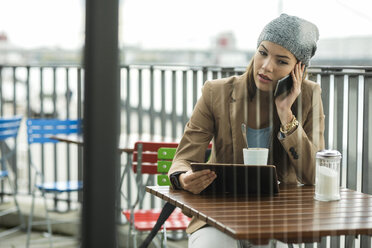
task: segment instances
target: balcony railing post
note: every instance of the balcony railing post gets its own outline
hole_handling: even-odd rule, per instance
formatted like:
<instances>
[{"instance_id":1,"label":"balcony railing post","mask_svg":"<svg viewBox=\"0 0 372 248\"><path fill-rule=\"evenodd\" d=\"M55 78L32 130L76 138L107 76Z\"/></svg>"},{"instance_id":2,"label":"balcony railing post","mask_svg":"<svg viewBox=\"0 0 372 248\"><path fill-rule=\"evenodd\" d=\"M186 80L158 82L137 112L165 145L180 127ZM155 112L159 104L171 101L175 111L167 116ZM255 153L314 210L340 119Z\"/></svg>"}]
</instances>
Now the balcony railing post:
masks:
<instances>
[{"instance_id":1,"label":"balcony railing post","mask_svg":"<svg viewBox=\"0 0 372 248\"><path fill-rule=\"evenodd\" d=\"M347 150L347 181L346 186L351 189L357 190L357 163L358 131L357 133L358 127L358 76L349 76L348 105L348 127Z\"/></svg>"},{"instance_id":2,"label":"balcony railing post","mask_svg":"<svg viewBox=\"0 0 372 248\"><path fill-rule=\"evenodd\" d=\"M192 107L193 109L197 101L197 84L198 80L197 75L198 77L198 71L195 69L192 70L193 78L192 76L193 80L192 83L193 87L192 94Z\"/></svg>"},{"instance_id":3,"label":"balcony railing post","mask_svg":"<svg viewBox=\"0 0 372 248\"><path fill-rule=\"evenodd\" d=\"M17 141L16 139L14 150L15 148L15 152L11 158L12 164L11 164L14 175L15 180L14 184L16 194L18 191L18 176L17 161L17 157L16 155L18 150ZM17 67L13 67L13 71L12 69L13 75L13 115L17 115L17 77L16 72L17 74Z\"/></svg>"},{"instance_id":4,"label":"balcony railing post","mask_svg":"<svg viewBox=\"0 0 372 248\"><path fill-rule=\"evenodd\" d=\"M143 98L142 94L143 90L142 84L143 84L142 78L142 74L143 70L141 69L142 68L138 69L138 131L139 135L142 135L143 133Z\"/></svg>"},{"instance_id":5,"label":"balcony railing post","mask_svg":"<svg viewBox=\"0 0 372 248\"><path fill-rule=\"evenodd\" d=\"M362 192L372 194L372 184L371 180L372 176L372 132L371 128L372 124L372 75L364 76L364 100L363 109L364 107L363 114L363 133L362 164ZM361 248L367 247L371 247L371 236L362 235L361 240ZM372 73L372 70L366 71Z\"/></svg>"},{"instance_id":6,"label":"balcony railing post","mask_svg":"<svg viewBox=\"0 0 372 248\"><path fill-rule=\"evenodd\" d=\"M129 121L131 116L131 95L131 69L129 65L125 67L127 72L126 85L126 93L127 91L126 98L126 133L128 136L131 132L131 122Z\"/></svg>"},{"instance_id":7,"label":"balcony railing post","mask_svg":"<svg viewBox=\"0 0 372 248\"><path fill-rule=\"evenodd\" d=\"M161 136L164 137L166 136L166 122L167 122L165 110L166 89L165 88L165 71L163 68L161 71Z\"/></svg>"},{"instance_id":8,"label":"balcony railing post","mask_svg":"<svg viewBox=\"0 0 372 248\"><path fill-rule=\"evenodd\" d=\"M364 107L363 116L363 157L362 162L363 160L362 171L362 192L372 194L372 180L371 182L372 174L372 75L364 77L364 100L363 109ZM368 72L372 73L372 70L368 71Z\"/></svg>"},{"instance_id":9,"label":"balcony railing post","mask_svg":"<svg viewBox=\"0 0 372 248\"><path fill-rule=\"evenodd\" d=\"M154 135L155 133L155 114L154 110L155 100L155 90L154 71L154 67L152 66L151 65L149 69L150 71L150 115L150 135Z\"/></svg>"},{"instance_id":10,"label":"balcony railing post","mask_svg":"<svg viewBox=\"0 0 372 248\"><path fill-rule=\"evenodd\" d=\"M172 96L171 94L172 100L172 105L171 124L172 122L171 134L173 139L176 139L177 123L177 113L176 104L177 106L176 99L177 86L178 84L177 75L175 70L172 70Z\"/></svg>"},{"instance_id":11,"label":"balcony railing post","mask_svg":"<svg viewBox=\"0 0 372 248\"><path fill-rule=\"evenodd\" d=\"M329 110L330 102L330 74L322 74L321 77L322 98L324 114L325 116L325 128L324 132L325 148L330 148L329 145L329 135L330 127L329 125L331 116L330 115L330 108Z\"/></svg>"},{"instance_id":12,"label":"balcony railing post","mask_svg":"<svg viewBox=\"0 0 372 248\"><path fill-rule=\"evenodd\" d=\"M188 92L187 87L188 83L187 78L187 71L185 70L183 71L182 72L182 123L181 121L182 125L183 128L186 123L188 118L187 115L187 104Z\"/></svg>"}]
</instances>

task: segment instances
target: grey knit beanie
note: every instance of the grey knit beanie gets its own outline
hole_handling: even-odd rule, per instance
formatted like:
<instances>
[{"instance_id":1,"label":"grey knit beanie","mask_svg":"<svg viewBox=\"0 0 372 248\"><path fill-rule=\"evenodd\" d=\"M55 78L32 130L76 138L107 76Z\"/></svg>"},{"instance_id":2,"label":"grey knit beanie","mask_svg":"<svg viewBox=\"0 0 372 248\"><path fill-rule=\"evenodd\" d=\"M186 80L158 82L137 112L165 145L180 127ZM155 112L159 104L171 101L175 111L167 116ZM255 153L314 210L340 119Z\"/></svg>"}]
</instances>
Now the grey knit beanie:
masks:
<instances>
[{"instance_id":1,"label":"grey knit beanie","mask_svg":"<svg viewBox=\"0 0 372 248\"><path fill-rule=\"evenodd\" d=\"M265 26L258 39L257 48L261 43L263 41L269 41L280 45L288 50L300 61L308 67L310 59L314 56L317 47L317 42L319 38L319 32L317 27L312 23L298 17L285 14L281 14L279 17L273 20Z\"/></svg>"}]
</instances>

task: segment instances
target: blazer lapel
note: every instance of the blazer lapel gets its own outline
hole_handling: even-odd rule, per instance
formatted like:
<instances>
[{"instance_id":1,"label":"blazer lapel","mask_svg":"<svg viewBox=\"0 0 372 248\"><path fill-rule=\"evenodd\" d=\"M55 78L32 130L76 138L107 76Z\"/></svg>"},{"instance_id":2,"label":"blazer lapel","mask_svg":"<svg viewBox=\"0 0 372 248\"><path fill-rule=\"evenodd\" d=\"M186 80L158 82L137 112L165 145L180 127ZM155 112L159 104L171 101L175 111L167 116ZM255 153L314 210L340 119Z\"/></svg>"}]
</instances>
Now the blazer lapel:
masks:
<instances>
[{"instance_id":1,"label":"blazer lapel","mask_svg":"<svg viewBox=\"0 0 372 248\"><path fill-rule=\"evenodd\" d=\"M231 130L233 149L233 159L234 163L243 163L243 154L242 150L245 146L244 139L241 130L241 124L243 123L247 124L248 110L248 101L247 78L247 73L244 74L237 78L236 82L233 83L233 89L231 97L230 106L230 120Z\"/></svg>"}]
</instances>

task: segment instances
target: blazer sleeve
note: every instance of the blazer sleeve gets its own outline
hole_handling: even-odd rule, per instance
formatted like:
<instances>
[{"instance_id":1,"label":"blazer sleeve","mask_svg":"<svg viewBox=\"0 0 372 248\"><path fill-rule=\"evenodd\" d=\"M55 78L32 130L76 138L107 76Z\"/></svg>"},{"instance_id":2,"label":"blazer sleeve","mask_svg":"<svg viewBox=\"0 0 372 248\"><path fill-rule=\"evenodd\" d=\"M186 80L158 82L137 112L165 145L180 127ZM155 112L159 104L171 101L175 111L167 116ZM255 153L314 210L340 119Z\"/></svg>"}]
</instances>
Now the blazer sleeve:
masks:
<instances>
[{"instance_id":1,"label":"blazer sleeve","mask_svg":"<svg viewBox=\"0 0 372 248\"><path fill-rule=\"evenodd\" d=\"M206 150L214 134L214 119L213 115L211 83L207 81L202 88L202 95L197 102L194 108L192 115L185 128L183 136L178 147L170 169L168 173L168 176L176 172L184 171L183 172L191 170L190 162L204 162Z\"/></svg>"},{"instance_id":2,"label":"blazer sleeve","mask_svg":"<svg viewBox=\"0 0 372 248\"><path fill-rule=\"evenodd\" d=\"M325 119L321 97L321 90L319 84L314 84L312 91L312 96L308 97L312 103L306 117L292 134L282 139L278 138L286 151L290 159L290 162L296 173L298 180L302 183L311 185L315 183L315 159L317 151L324 149L324 119ZM302 104L306 104L303 101Z\"/></svg>"}]
</instances>

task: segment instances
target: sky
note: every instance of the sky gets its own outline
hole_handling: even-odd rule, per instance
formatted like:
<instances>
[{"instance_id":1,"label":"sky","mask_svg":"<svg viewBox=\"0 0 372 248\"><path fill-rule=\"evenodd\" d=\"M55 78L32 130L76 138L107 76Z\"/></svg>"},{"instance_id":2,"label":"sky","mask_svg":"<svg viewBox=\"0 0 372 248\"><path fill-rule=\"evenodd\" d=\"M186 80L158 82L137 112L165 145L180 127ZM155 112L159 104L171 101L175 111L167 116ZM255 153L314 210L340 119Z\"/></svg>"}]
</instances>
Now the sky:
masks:
<instances>
[{"instance_id":1,"label":"sky","mask_svg":"<svg viewBox=\"0 0 372 248\"><path fill-rule=\"evenodd\" d=\"M120 0L119 23L119 41L121 45L136 45L145 48L177 49L181 48L202 49L209 48L214 37L223 32L232 32L235 36L238 49L254 49L259 35L264 26L281 12L307 19L317 25L320 31L320 39L356 36L372 36L372 0L247 0L124 0ZM51 48L78 49L84 45L85 0L0 0L0 33L5 31L10 42L15 45L24 48L53 47Z\"/></svg>"}]
</instances>

